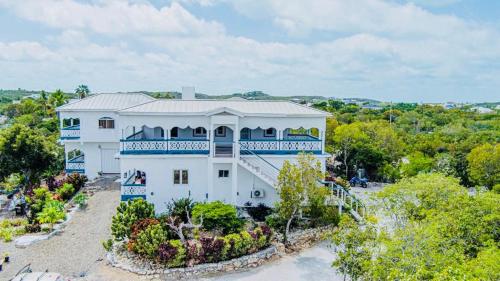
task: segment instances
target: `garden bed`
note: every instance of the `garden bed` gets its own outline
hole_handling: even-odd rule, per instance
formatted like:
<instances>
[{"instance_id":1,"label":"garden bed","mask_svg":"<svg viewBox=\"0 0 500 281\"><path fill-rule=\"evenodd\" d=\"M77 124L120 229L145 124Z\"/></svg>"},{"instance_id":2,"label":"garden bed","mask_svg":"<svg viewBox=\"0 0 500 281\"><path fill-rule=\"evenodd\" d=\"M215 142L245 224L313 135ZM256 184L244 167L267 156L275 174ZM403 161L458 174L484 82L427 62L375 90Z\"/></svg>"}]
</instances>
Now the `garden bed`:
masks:
<instances>
[{"instance_id":1,"label":"garden bed","mask_svg":"<svg viewBox=\"0 0 500 281\"><path fill-rule=\"evenodd\" d=\"M164 264L155 263L140 257L135 254L124 249L124 245L117 244L113 248L107 255L107 260L111 266L142 275L159 275L154 278L166 278L175 280L202 276L216 273L227 272L256 267L261 265L267 261L277 258L279 254L277 247L273 245L255 253L216 263L210 263L198 264L191 267L175 268L166 268Z\"/></svg>"}]
</instances>

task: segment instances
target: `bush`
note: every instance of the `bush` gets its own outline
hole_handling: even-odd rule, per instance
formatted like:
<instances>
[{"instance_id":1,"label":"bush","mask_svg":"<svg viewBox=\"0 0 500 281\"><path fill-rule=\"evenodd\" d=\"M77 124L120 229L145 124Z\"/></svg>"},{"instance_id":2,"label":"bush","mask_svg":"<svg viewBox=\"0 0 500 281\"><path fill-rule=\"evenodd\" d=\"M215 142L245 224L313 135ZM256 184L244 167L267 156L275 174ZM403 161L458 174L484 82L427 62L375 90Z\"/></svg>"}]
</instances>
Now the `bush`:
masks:
<instances>
[{"instance_id":1,"label":"bush","mask_svg":"<svg viewBox=\"0 0 500 281\"><path fill-rule=\"evenodd\" d=\"M41 227L39 223L32 223L34 224L29 224L25 226L25 231L28 233L36 233L41 231Z\"/></svg>"},{"instance_id":2,"label":"bush","mask_svg":"<svg viewBox=\"0 0 500 281\"><path fill-rule=\"evenodd\" d=\"M158 251L159 255L159 259L163 262L165 262L167 266L171 268L174 267L180 267L185 265L186 261L186 250L180 240L169 240L169 241L160 245Z\"/></svg>"},{"instance_id":3,"label":"bush","mask_svg":"<svg viewBox=\"0 0 500 281\"><path fill-rule=\"evenodd\" d=\"M149 225L144 231L140 232L137 236L136 242L134 246L134 251L139 254L147 256L150 258L156 258L158 255L158 250L160 245L167 241L167 233L160 224L155 224L153 225Z\"/></svg>"},{"instance_id":4,"label":"bush","mask_svg":"<svg viewBox=\"0 0 500 281\"><path fill-rule=\"evenodd\" d=\"M322 225L330 225L337 226L340 220L340 217L338 211L338 206L326 206L323 208L323 212L318 222Z\"/></svg>"},{"instance_id":5,"label":"bush","mask_svg":"<svg viewBox=\"0 0 500 281\"><path fill-rule=\"evenodd\" d=\"M498 194L500 194L500 184L497 184L492 187L492 191Z\"/></svg>"},{"instance_id":6,"label":"bush","mask_svg":"<svg viewBox=\"0 0 500 281\"><path fill-rule=\"evenodd\" d=\"M57 221L65 219L66 215L64 211L64 207L62 203L58 201L53 200L47 202L41 212L37 214L37 218L40 223L47 223L50 225L50 229L52 230L54 225Z\"/></svg>"},{"instance_id":7,"label":"bush","mask_svg":"<svg viewBox=\"0 0 500 281\"><path fill-rule=\"evenodd\" d=\"M225 251L226 247L225 246L225 240L221 238L213 237L202 237L199 239L201 246L201 254L199 258L200 263L205 263L218 262L224 259L226 254Z\"/></svg>"},{"instance_id":8,"label":"bush","mask_svg":"<svg viewBox=\"0 0 500 281\"><path fill-rule=\"evenodd\" d=\"M33 189L33 194L27 198L27 202L29 205L30 210L28 218L29 222L31 223L35 222L37 214L42 211L44 207L46 202L52 200L51 198L51 194L47 188L41 187Z\"/></svg>"},{"instance_id":9,"label":"bush","mask_svg":"<svg viewBox=\"0 0 500 281\"><path fill-rule=\"evenodd\" d=\"M262 203L260 203L255 207L250 207L252 206L247 207L247 211L250 216L256 221L261 222L265 221L266 216L270 215L272 212L272 208L269 207Z\"/></svg>"},{"instance_id":10,"label":"bush","mask_svg":"<svg viewBox=\"0 0 500 281\"><path fill-rule=\"evenodd\" d=\"M283 233L285 232L286 224L287 223L286 219L281 218L276 214L272 214L268 216L267 215L265 222L266 224L277 232ZM290 229L292 229L298 226L298 220L294 219L291 224Z\"/></svg>"},{"instance_id":11,"label":"bush","mask_svg":"<svg viewBox=\"0 0 500 281\"><path fill-rule=\"evenodd\" d=\"M193 209L192 215L195 220L199 221L201 216L203 219L203 225L202 227L206 230L215 230L219 229L225 234L239 232L244 224L244 221L237 217L237 211L235 207L231 205L223 203L219 201L215 201L213 202L196 204Z\"/></svg>"},{"instance_id":12,"label":"bush","mask_svg":"<svg viewBox=\"0 0 500 281\"><path fill-rule=\"evenodd\" d=\"M137 221L141 219L150 218L154 218L154 205L153 205L140 198L139 198L125 202L121 202L117 209L117 213L112 219L112 223L111 228L114 239L118 241L122 240L125 238L130 238L131 230L131 226Z\"/></svg>"},{"instance_id":13,"label":"bush","mask_svg":"<svg viewBox=\"0 0 500 281\"><path fill-rule=\"evenodd\" d=\"M167 206L167 210L168 216L175 217L179 218L180 219L185 222L187 222L187 214L186 210L190 213L192 213L192 211L194 204L193 200L189 198L183 198L176 200L172 199L172 203L171 201Z\"/></svg>"},{"instance_id":14,"label":"bush","mask_svg":"<svg viewBox=\"0 0 500 281\"><path fill-rule=\"evenodd\" d=\"M243 244L243 240L240 235L240 234L236 233L235 234L231 234L227 235L224 237L225 243L225 248L224 250L227 254L227 258L233 258L238 257L246 253L242 250L245 248Z\"/></svg>"},{"instance_id":15,"label":"bush","mask_svg":"<svg viewBox=\"0 0 500 281\"><path fill-rule=\"evenodd\" d=\"M87 195L83 193L79 193L73 198L73 202L79 206L81 208L85 207L87 204L88 197Z\"/></svg>"},{"instance_id":16,"label":"bush","mask_svg":"<svg viewBox=\"0 0 500 281\"><path fill-rule=\"evenodd\" d=\"M147 228L151 225L161 224L160 223L157 219L153 218L147 218L136 221L132 224L131 228L131 232L127 246L128 250L131 251L135 251L135 245L138 235Z\"/></svg>"},{"instance_id":17,"label":"bush","mask_svg":"<svg viewBox=\"0 0 500 281\"><path fill-rule=\"evenodd\" d=\"M66 183L73 185L75 192L78 192L85 184L88 180L88 179L85 175L81 175L77 173L75 173L67 176L66 180L65 178Z\"/></svg>"},{"instance_id":18,"label":"bush","mask_svg":"<svg viewBox=\"0 0 500 281\"><path fill-rule=\"evenodd\" d=\"M75 189L72 184L66 183L64 183L61 187L56 190L56 193L62 200L66 201L70 199L73 195L75 193Z\"/></svg>"}]
</instances>

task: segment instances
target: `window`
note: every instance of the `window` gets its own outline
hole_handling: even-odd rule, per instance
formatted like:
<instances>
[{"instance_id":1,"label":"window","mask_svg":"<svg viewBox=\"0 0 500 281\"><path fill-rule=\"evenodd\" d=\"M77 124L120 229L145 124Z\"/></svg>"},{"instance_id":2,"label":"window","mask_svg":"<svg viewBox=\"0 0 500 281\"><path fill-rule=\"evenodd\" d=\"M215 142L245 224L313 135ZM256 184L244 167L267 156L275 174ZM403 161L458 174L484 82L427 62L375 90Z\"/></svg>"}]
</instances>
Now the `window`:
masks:
<instances>
[{"instance_id":1,"label":"window","mask_svg":"<svg viewBox=\"0 0 500 281\"><path fill-rule=\"evenodd\" d=\"M188 184L188 170L174 170L174 184Z\"/></svg>"},{"instance_id":2,"label":"window","mask_svg":"<svg viewBox=\"0 0 500 281\"><path fill-rule=\"evenodd\" d=\"M243 128L241 131L240 135L240 139L243 140L249 140L251 137L251 133L249 128Z\"/></svg>"},{"instance_id":3,"label":"window","mask_svg":"<svg viewBox=\"0 0 500 281\"><path fill-rule=\"evenodd\" d=\"M219 170L218 173L219 174L218 177L221 178L228 178L229 176L229 170Z\"/></svg>"},{"instance_id":4,"label":"window","mask_svg":"<svg viewBox=\"0 0 500 281\"><path fill-rule=\"evenodd\" d=\"M206 136L207 132L205 128L201 127L197 127L199 128L194 129L193 134L193 136L202 136L200 137Z\"/></svg>"},{"instance_id":5,"label":"window","mask_svg":"<svg viewBox=\"0 0 500 281\"><path fill-rule=\"evenodd\" d=\"M275 134L276 132L274 128L269 128L264 131L264 136L267 137L274 137L277 135Z\"/></svg>"},{"instance_id":6,"label":"window","mask_svg":"<svg viewBox=\"0 0 500 281\"><path fill-rule=\"evenodd\" d=\"M100 118L98 122L100 130L101 129L113 129L115 126L114 120L110 118Z\"/></svg>"},{"instance_id":7,"label":"window","mask_svg":"<svg viewBox=\"0 0 500 281\"><path fill-rule=\"evenodd\" d=\"M215 136L220 137L225 137L226 135L226 127L220 126L222 127L218 127L215 132Z\"/></svg>"},{"instance_id":8,"label":"window","mask_svg":"<svg viewBox=\"0 0 500 281\"><path fill-rule=\"evenodd\" d=\"M177 138L178 136L178 130L179 128L177 127L175 127L171 129L171 132L170 137L173 138Z\"/></svg>"}]
</instances>

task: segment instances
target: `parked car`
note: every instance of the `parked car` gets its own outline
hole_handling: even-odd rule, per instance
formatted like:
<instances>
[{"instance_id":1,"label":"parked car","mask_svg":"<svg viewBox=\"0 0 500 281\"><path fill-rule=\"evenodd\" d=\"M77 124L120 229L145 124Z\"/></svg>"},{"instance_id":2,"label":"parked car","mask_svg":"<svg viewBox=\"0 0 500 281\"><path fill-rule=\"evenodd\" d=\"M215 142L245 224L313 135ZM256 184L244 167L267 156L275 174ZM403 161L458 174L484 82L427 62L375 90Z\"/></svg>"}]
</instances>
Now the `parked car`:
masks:
<instances>
[{"instance_id":1,"label":"parked car","mask_svg":"<svg viewBox=\"0 0 500 281\"><path fill-rule=\"evenodd\" d=\"M351 178L351 180L349 182L352 187L353 185L353 187L358 185L364 188L367 188L368 186L368 179L366 178L361 178L354 176L356 177Z\"/></svg>"}]
</instances>

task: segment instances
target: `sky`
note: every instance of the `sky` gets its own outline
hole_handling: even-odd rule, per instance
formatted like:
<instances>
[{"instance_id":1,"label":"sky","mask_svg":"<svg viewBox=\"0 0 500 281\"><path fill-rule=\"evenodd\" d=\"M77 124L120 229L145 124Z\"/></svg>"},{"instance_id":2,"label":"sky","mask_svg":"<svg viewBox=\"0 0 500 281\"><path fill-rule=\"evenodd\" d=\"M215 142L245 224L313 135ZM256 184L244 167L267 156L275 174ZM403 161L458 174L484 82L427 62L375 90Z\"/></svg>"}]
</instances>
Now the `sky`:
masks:
<instances>
[{"instance_id":1,"label":"sky","mask_svg":"<svg viewBox=\"0 0 500 281\"><path fill-rule=\"evenodd\" d=\"M457 101L462 102L500 101L500 1L492 0L178 0L0 0L0 89L56 90L74 91L78 84L87 84L92 92L147 91L180 91L182 86L194 86L197 92L209 94L225 94L258 90L273 95L320 95L330 97L348 97L369 98L386 101L429 102Z\"/></svg>"}]
</instances>

